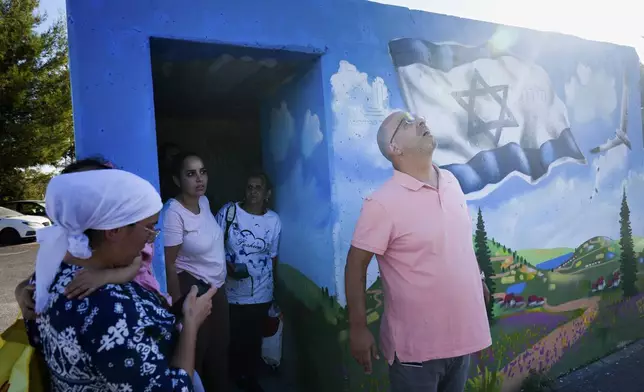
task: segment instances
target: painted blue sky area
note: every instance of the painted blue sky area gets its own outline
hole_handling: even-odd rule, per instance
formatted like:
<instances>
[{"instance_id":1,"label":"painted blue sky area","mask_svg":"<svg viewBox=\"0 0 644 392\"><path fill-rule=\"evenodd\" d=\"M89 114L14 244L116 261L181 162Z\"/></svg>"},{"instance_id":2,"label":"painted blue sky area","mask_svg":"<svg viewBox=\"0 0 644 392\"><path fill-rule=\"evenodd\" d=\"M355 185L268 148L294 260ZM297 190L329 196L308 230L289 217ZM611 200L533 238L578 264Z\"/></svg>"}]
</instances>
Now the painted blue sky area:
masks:
<instances>
[{"instance_id":1,"label":"painted blue sky area","mask_svg":"<svg viewBox=\"0 0 644 392\"><path fill-rule=\"evenodd\" d=\"M622 85L622 77L626 72L629 91L629 111L628 135L635 150L642 150L642 126L639 107L639 72L635 53L618 46L580 40L573 37L559 36L557 40L544 38L543 33L505 27L503 31L509 31L513 44L507 51L525 59L531 59L548 73L554 89L559 97L566 105L573 135L578 146L586 158L587 164L565 164L553 168L549 177L584 178L592 178L596 175L590 168L594 160L600 157L589 151L613 136L620 123ZM502 192L495 192L477 202L480 206L495 207L510 199L533 189L541 184L533 185L519 178L507 180ZM581 102L570 99L573 84L581 87L579 93L592 94ZM610 99L609 95L616 98L612 110L608 110ZM628 160L641 161L639 157L630 156ZM604 89L601 89L599 79L605 80ZM597 100L597 104L591 104L593 99Z\"/></svg>"},{"instance_id":2,"label":"painted blue sky area","mask_svg":"<svg viewBox=\"0 0 644 392\"><path fill-rule=\"evenodd\" d=\"M642 130L639 106L639 73L637 58L633 50L618 46L581 40L577 38L489 24L483 24L476 29L470 28L451 32L450 37L421 37L430 42L439 42L443 39L465 45L481 45L494 39L496 31L502 28L505 36L511 36L510 45L506 51L543 68L547 72L553 87L558 96L566 105L572 133L579 148L586 158L586 164L556 164L551 167L552 174L541 180L540 184L531 184L519 178L506 180L502 192L495 192L477 201L477 206L495 207L513 197L534 189L554 174L568 178L594 177L595 173L590 168L599 155L593 154L589 151L613 136L620 123L622 77L624 72L628 73L629 93L629 115L628 134L636 151L642 149ZM391 110L405 107L400 91L396 73L392 71L393 64L388 55L385 63L369 60L366 53L354 52L354 56L349 61L372 78L378 77L383 79L389 91L388 103ZM376 166L369 170L363 170L370 165L369 156L357 157L363 177L378 181L390 172ZM572 99L567 100L566 85L571 92L575 79L581 87L576 95L591 94L584 102L576 102ZM611 110L606 110L606 103L592 102L595 94L597 101L608 100L609 92L615 99ZM340 170L346 164L347 171L352 171L353 162L338 162ZM601 89L603 80L610 89ZM642 158L628 157L638 163ZM470 22L467 27L475 27L474 23Z\"/></svg>"},{"instance_id":3,"label":"painted blue sky area","mask_svg":"<svg viewBox=\"0 0 644 392\"><path fill-rule=\"evenodd\" d=\"M520 283L514 284L510 286L506 289L506 294L520 294L525 290L526 286L526 282L522 282Z\"/></svg>"},{"instance_id":4,"label":"painted blue sky area","mask_svg":"<svg viewBox=\"0 0 644 392\"><path fill-rule=\"evenodd\" d=\"M571 252L549 260L538 264L536 268L540 270L550 270L556 268L560 266L571 258L573 254L573 252Z\"/></svg>"},{"instance_id":5,"label":"painted blue sky area","mask_svg":"<svg viewBox=\"0 0 644 392\"><path fill-rule=\"evenodd\" d=\"M565 107L572 135L586 161L574 162L561 159L550 165L548 173L533 184L516 175L510 175L495 190L470 198L468 202L472 212L481 206L490 236L515 249L568 247L574 248L598 234L616 238L619 234L617 213L622 189L627 178L626 187L632 195L644 189L644 161L639 90L639 63L632 49L609 44L586 41L577 38L447 18L446 29L440 32L427 28L414 35L392 34L391 39L412 37L432 43L450 42L455 44L480 46L500 35L512 36L507 51L546 71L553 89ZM354 97L349 100L331 90L332 102L338 105L334 127L334 154L339 158L334 160L332 168L342 179L356 184L351 188L366 189L376 187L391 175L391 167L375 150L377 126L384 116L378 114L406 108L396 70L383 42L377 51L370 48L353 48L350 57L333 51L322 56L325 67L336 72L331 78L332 87L336 77L339 93L352 92ZM627 72L628 100L628 116L627 133L632 145L630 150L623 146L599 153L591 153L592 149L613 138L620 124L624 72ZM357 194L342 191L338 186L338 199L346 203ZM631 215L644 217L644 206L633 202ZM354 67L353 77L345 77L342 60ZM374 91L378 85L386 92L382 100ZM644 227L634 227L635 235L643 234ZM343 216L345 222L352 222L353 215ZM359 209L360 203L356 202L350 207ZM396 30L391 24L386 31ZM354 113L364 113L354 118ZM352 84L353 88L342 88Z\"/></svg>"}]
</instances>

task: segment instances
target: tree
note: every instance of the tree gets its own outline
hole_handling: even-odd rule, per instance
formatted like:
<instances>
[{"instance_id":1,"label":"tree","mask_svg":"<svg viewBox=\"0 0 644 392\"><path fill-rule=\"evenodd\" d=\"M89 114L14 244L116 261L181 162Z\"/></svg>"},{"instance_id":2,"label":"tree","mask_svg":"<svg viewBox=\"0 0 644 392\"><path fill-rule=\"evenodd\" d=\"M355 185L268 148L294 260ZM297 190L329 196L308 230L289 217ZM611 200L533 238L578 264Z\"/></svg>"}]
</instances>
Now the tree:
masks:
<instances>
[{"instance_id":1,"label":"tree","mask_svg":"<svg viewBox=\"0 0 644 392\"><path fill-rule=\"evenodd\" d=\"M632 234L632 230L630 222L630 210L628 206L626 192L624 188L620 214L620 239L619 243L621 248L620 265L623 295L625 297L631 297L637 294L636 279L637 281L637 267Z\"/></svg>"},{"instance_id":2,"label":"tree","mask_svg":"<svg viewBox=\"0 0 644 392\"><path fill-rule=\"evenodd\" d=\"M31 177L25 174L27 168L45 164L56 164L72 150L73 142L72 115L65 26L61 18L42 32L35 31L46 19L46 15L37 14L38 0L0 0L0 157L0 194L4 198L21 197L26 191L20 190L30 186Z\"/></svg>"},{"instance_id":3,"label":"tree","mask_svg":"<svg viewBox=\"0 0 644 392\"><path fill-rule=\"evenodd\" d=\"M486 307L490 324L494 318L493 306L494 302L492 295L494 294L495 286L492 276L495 274L492 266L490 250L488 244L487 235L481 210L479 207L475 235L475 252L479 267L485 276L485 282L489 290L490 290L491 298L490 302L486 304Z\"/></svg>"}]
</instances>

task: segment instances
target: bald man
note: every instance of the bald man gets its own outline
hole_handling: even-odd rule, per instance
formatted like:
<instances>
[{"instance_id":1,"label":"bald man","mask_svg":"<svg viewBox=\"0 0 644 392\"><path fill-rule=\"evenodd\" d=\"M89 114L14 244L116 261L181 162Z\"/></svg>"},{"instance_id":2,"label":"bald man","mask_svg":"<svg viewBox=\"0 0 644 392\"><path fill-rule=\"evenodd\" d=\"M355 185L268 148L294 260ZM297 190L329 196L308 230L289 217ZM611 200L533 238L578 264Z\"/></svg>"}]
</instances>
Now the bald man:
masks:
<instances>
[{"instance_id":1,"label":"bald man","mask_svg":"<svg viewBox=\"0 0 644 392\"><path fill-rule=\"evenodd\" d=\"M374 338L367 327L365 303L366 272L371 259L376 256L384 289L385 309L381 324L381 350L388 364L392 392L463 392L468 375L470 355L492 345L485 304L490 294L481 278L472 243L472 225L464 195L456 178L448 171L439 168L431 162L436 143L424 119L405 112L394 112L385 119L378 132L377 140L381 153L393 164L394 176L364 201L347 258L345 279L350 325L350 343L352 355L368 374L372 372L372 358L379 358Z\"/></svg>"}]
</instances>

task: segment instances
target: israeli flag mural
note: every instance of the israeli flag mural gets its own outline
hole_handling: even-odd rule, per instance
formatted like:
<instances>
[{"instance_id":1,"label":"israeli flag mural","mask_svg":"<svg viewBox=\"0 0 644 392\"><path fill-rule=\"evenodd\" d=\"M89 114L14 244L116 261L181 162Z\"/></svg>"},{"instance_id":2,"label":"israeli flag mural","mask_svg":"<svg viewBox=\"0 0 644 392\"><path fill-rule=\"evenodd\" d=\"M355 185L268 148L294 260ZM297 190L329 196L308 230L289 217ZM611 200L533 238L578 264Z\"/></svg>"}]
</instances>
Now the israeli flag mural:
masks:
<instances>
[{"instance_id":1,"label":"israeli flag mural","mask_svg":"<svg viewBox=\"0 0 644 392\"><path fill-rule=\"evenodd\" d=\"M544 177L555 163L571 162L586 163L571 131L567 108L554 89L546 71L538 65L505 53L494 53L487 46L471 47L455 44L436 44L422 40L405 38L391 41L389 45L390 53L397 72L403 99L409 111L424 117L438 144L433 158L435 163L452 172L458 179L465 193L487 194L512 174L518 174L533 183Z\"/></svg>"}]
</instances>

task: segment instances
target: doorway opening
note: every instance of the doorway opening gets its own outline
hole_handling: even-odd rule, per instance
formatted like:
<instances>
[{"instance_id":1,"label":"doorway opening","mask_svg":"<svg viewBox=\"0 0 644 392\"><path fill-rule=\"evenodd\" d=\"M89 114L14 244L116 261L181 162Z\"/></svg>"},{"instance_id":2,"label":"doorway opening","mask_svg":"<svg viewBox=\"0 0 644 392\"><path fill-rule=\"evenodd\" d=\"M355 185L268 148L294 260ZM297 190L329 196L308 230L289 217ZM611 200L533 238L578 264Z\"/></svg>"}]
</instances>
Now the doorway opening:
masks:
<instances>
[{"instance_id":1,"label":"doorway opening","mask_svg":"<svg viewBox=\"0 0 644 392\"><path fill-rule=\"evenodd\" d=\"M262 140L266 135L270 124L262 123L262 108L272 103L271 98L289 83L312 68L319 59L321 54L255 48L158 38L151 38L150 43L155 112L161 191L164 201L176 195L178 189L173 185L170 163L173 155L180 151L193 152L202 158L209 174L207 193L213 214L228 201L240 200L243 196L246 177L249 171L264 167Z\"/></svg>"}]
</instances>

